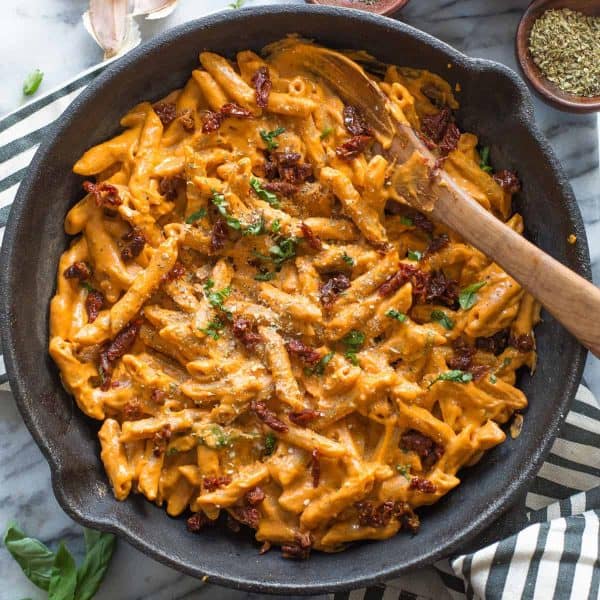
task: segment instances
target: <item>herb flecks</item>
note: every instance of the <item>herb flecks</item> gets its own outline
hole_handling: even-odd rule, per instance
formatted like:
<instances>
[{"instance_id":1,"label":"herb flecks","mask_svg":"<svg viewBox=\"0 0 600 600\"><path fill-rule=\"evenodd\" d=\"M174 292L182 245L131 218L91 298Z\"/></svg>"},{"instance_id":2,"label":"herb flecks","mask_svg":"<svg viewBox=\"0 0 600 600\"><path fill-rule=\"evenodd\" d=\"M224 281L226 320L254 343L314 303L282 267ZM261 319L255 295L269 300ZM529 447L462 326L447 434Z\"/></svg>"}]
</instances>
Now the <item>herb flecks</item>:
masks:
<instances>
[{"instance_id":1,"label":"herb flecks","mask_svg":"<svg viewBox=\"0 0 600 600\"><path fill-rule=\"evenodd\" d=\"M212 192L211 199L212 204L216 207L219 213L224 219L227 225L232 229L239 231L242 227L241 222L237 218L233 217L228 213L227 209L229 205L225 198L224 194L218 192L213 190Z\"/></svg>"},{"instance_id":2,"label":"herb flecks","mask_svg":"<svg viewBox=\"0 0 600 600\"><path fill-rule=\"evenodd\" d=\"M366 337L364 333L358 330L351 330L342 340L346 350L344 355L354 366L358 365L357 353L361 350L364 344Z\"/></svg>"},{"instance_id":3,"label":"herb flecks","mask_svg":"<svg viewBox=\"0 0 600 600\"><path fill-rule=\"evenodd\" d=\"M204 207L190 214L185 220L186 224L192 224L199 220L207 216L207 211Z\"/></svg>"},{"instance_id":4,"label":"herb flecks","mask_svg":"<svg viewBox=\"0 0 600 600\"><path fill-rule=\"evenodd\" d=\"M402 323L406 321L407 317L407 315L399 311L394 309L390 309L385 313L387 317L398 321Z\"/></svg>"},{"instance_id":5,"label":"herb flecks","mask_svg":"<svg viewBox=\"0 0 600 600\"><path fill-rule=\"evenodd\" d=\"M285 132L285 128L281 127L277 127L276 129L270 131L262 130L260 131L260 135L262 139L265 143L269 151L276 150L279 146L279 144L274 138L280 135Z\"/></svg>"},{"instance_id":6,"label":"herb flecks","mask_svg":"<svg viewBox=\"0 0 600 600\"><path fill-rule=\"evenodd\" d=\"M490 146L486 146L481 149L480 156L480 163L479 165L482 170L488 173L492 173L493 169L490 163Z\"/></svg>"},{"instance_id":7,"label":"herb flecks","mask_svg":"<svg viewBox=\"0 0 600 600\"><path fill-rule=\"evenodd\" d=\"M473 381L473 376L471 373L460 370L452 370L440 374L429 384L429 388L439 381L447 381L459 383L467 383Z\"/></svg>"}]
</instances>

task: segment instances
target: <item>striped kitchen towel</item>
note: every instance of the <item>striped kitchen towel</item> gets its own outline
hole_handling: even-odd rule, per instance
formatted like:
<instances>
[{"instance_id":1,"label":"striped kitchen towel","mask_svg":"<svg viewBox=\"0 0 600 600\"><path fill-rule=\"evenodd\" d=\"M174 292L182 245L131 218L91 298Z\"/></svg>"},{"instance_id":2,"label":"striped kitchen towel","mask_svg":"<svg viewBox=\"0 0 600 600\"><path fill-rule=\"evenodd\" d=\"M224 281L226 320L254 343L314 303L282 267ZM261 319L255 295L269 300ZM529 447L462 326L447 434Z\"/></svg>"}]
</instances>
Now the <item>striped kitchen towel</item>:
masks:
<instances>
[{"instance_id":1,"label":"striped kitchen towel","mask_svg":"<svg viewBox=\"0 0 600 600\"><path fill-rule=\"evenodd\" d=\"M395 598L400 600L485 598L490 599L598 599L600 579L599 542L600 486L600 449L600 409L593 395L582 385L560 435L555 442L550 454L530 488L523 506L515 510L517 526L503 540L472 553L462 555L377 586L331 595L335 600ZM54 121L68 105L107 64L102 64L92 68L60 87L28 104L0 120L0 241L3 233L17 189L36 150ZM0 356L0 382L6 381L3 362Z\"/></svg>"}]
</instances>

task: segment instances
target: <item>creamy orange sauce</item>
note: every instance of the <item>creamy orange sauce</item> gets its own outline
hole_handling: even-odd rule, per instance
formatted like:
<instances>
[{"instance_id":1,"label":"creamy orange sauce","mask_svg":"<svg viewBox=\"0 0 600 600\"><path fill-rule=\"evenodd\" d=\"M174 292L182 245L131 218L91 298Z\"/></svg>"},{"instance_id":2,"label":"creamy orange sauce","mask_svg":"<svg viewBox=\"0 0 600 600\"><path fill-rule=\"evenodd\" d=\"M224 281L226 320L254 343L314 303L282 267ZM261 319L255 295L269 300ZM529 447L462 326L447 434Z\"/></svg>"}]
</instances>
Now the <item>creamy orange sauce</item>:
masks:
<instances>
[{"instance_id":1,"label":"creamy orange sauce","mask_svg":"<svg viewBox=\"0 0 600 600\"><path fill-rule=\"evenodd\" d=\"M437 252L426 254L432 236L415 225L414 212L404 206L390 214L384 207L398 196L388 183L396 166L368 149L350 160L340 159L335 150L351 137L343 123L344 102L318 81L304 76L281 76L286 66L243 50L233 63L206 51L185 86L166 97L179 116L165 126L151 103L140 103L122 118L123 133L87 151L74 166L74 172L115 186L120 202L116 207L99 206L90 192L68 212L64 229L75 238L59 263L56 294L52 300L50 353L58 365L64 385L87 415L100 421L101 456L116 497L122 501L132 492L141 493L175 517L190 510L214 520L224 510L236 517L248 504L248 491L260 486L266 497L257 505L256 539L295 546L307 538L314 549L336 552L355 539L381 539L394 535L419 506L433 503L460 483L459 470L505 439L501 426L528 402L515 385L515 371L523 365L534 368L535 353L508 346L497 355L476 346L476 340L506 330L514 336L530 335L539 317L539 306L510 276L452 232L436 225L433 238L446 233L450 242ZM378 84L388 99L391 116L419 130L423 118L439 110L422 91L425 85L438 89L437 103L458 107L450 86L432 73L392 66ZM511 198L480 165L476 136L464 132L443 167L481 204L521 233L523 219L511 211ZM416 301L410 280L385 296L381 288L402 265L411 265L426 274L444 272L461 290L478 283L471 307ZM268 132L275 152L295 152L313 173L290 194L264 194ZM123 355L111 361L109 375L100 369L103 351L134 321L139 330ZM251 118L224 118L218 131L202 132L209 110L216 111L229 102L251 112ZM458 339L473 349L471 363L481 367L481 377L449 367ZM265 109L258 106L252 80L260 67L268 67L273 87ZM427 437L439 451L433 463L407 444L405 435L413 430ZM340 272L351 285L323 304L323 285ZM122 251L131 243L122 239L134 228L143 235L144 247L132 258ZM103 307L92 322L85 305L91 290L102 293ZM76 262L86 262L92 273L84 282L64 274ZM374 508L394 505L394 515L380 522L368 518L368 502ZM318 355L309 362L290 349L290 340L300 341ZM227 240L215 248L213 232L217 219L226 220ZM243 319L256 340L245 346L233 330ZM312 411L313 419L299 425L290 413ZM271 428L262 408L285 427ZM175 188L169 198L163 191L169 181ZM224 476L217 488L208 483Z\"/></svg>"}]
</instances>

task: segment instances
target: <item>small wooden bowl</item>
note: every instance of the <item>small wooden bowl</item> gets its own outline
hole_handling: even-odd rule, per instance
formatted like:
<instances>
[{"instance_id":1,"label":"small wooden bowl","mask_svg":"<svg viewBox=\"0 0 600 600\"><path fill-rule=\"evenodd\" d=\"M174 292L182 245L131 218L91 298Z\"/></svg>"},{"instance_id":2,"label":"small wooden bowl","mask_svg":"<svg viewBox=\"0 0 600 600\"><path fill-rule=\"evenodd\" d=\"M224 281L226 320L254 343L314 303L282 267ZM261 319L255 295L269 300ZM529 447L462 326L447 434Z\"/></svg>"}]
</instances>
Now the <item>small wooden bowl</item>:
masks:
<instances>
[{"instance_id":1,"label":"small wooden bowl","mask_svg":"<svg viewBox=\"0 0 600 600\"><path fill-rule=\"evenodd\" d=\"M345 8L350 8L362 10L373 13L383 15L388 15L394 13L404 7L410 0L378 0L372 4L359 0L305 0L309 3Z\"/></svg>"},{"instance_id":2,"label":"small wooden bowl","mask_svg":"<svg viewBox=\"0 0 600 600\"><path fill-rule=\"evenodd\" d=\"M563 91L558 86L547 79L534 62L528 47L529 37L533 24L546 10L568 8L592 16L600 16L600 2L596 0L533 0L522 17L517 30L516 39L516 49L517 57L524 75L535 91L544 101L557 108L564 111L579 113L587 113L600 111L600 96L586 97L574 95Z\"/></svg>"}]
</instances>

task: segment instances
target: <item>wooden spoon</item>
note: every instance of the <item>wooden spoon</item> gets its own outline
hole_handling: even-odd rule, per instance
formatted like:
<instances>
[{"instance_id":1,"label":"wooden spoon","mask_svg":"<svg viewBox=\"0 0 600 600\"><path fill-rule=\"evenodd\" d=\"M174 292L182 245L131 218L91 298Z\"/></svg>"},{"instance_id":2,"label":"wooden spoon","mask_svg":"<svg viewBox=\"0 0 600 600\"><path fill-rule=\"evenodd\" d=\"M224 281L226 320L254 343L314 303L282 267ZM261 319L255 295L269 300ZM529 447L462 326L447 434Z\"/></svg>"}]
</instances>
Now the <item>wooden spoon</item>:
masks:
<instances>
[{"instance_id":1,"label":"wooden spoon","mask_svg":"<svg viewBox=\"0 0 600 600\"><path fill-rule=\"evenodd\" d=\"M395 123L386 108L387 100L380 90L356 63L338 52L308 44L295 44L291 46L281 46L273 52L281 58L285 52L285 61L276 61L297 73L301 71L320 78L340 95L342 100L361 109L385 153L398 161L391 179L398 192L413 206L454 230L468 242L490 257L527 290L569 331L596 356L600 357L600 290L592 284L532 244L485 209L468 194L458 183L436 164L436 159L410 126Z\"/></svg>"}]
</instances>

